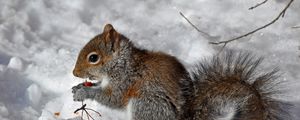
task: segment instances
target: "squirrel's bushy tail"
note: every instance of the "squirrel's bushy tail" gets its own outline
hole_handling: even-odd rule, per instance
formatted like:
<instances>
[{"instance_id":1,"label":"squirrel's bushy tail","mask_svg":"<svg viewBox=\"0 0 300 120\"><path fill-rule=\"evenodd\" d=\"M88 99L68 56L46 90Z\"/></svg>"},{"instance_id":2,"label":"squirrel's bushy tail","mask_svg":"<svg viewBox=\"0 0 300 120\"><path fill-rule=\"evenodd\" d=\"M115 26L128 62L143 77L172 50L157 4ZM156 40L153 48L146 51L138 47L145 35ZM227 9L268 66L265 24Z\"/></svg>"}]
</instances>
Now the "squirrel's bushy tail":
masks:
<instances>
[{"instance_id":1,"label":"squirrel's bushy tail","mask_svg":"<svg viewBox=\"0 0 300 120\"><path fill-rule=\"evenodd\" d=\"M195 98L192 104L193 110L193 120L284 120L290 119L288 114L285 110L289 105L273 98L276 94L280 93L278 86L280 82L277 68L269 72L261 71L258 68L263 58L256 58L249 53L241 52L226 51L226 52L216 56L211 60L207 60L198 64L194 71L192 73L192 77L194 80Z\"/></svg>"}]
</instances>

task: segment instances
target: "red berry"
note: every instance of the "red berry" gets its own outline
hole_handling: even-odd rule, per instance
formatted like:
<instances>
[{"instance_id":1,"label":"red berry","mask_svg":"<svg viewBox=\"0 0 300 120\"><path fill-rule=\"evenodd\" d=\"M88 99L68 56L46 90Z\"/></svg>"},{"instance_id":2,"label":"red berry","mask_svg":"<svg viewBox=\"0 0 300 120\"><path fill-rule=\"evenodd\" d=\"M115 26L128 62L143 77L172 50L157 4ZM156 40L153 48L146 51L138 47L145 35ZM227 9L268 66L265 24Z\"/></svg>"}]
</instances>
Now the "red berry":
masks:
<instances>
[{"instance_id":1,"label":"red berry","mask_svg":"<svg viewBox=\"0 0 300 120\"><path fill-rule=\"evenodd\" d=\"M84 82L84 86L88 87L93 86L93 83L91 82Z\"/></svg>"}]
</instances>

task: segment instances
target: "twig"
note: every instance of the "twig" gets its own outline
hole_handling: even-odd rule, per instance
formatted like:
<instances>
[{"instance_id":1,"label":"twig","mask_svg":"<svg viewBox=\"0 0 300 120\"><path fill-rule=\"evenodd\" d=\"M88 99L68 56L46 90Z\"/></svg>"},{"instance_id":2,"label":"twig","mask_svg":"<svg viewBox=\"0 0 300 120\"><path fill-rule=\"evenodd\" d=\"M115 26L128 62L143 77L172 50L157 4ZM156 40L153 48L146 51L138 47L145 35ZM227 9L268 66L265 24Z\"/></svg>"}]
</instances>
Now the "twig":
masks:
<instances>
[{"instance_id":1,"label":"twig","mask_svg":"<svg viewBox=\"0 0 300 120\"><path fill-rule=\"evenodd\" d=\"M220 54L225 48L227 44L226 42L222 47L217 54L219 57Z\"/></svg>"},{"instance_id":2,"label":"twig","mask_svg":"<svg viewBox=\"0 0 300 120\"><path fill-rule=\"evenodd\" d=\"M256 5L249 8L249 10L252 10L266 3L268 0L266 0L260 3L257 3Z\"/></svg>"},{"instance_id":3,"label":"twig","mask_svg":"<svg viewBox=\"0 0 300 120\"><path fill-rule=\"evenodd\" d=\"M85 110L86 104L83 104L82 106L74 111L74 113L78 112L80 110Z\"/></svg>"},{"instance_id":4,"label":"twig","mask_svg":"<svg viewBox=\"0 0 300 120\"><path fill-rule=\"evenodd\" d=\"M254 30L240 36L236 37L235 38L224 41L214 42L210 42L210 44L218 45L220 44L224 44L225 46L230 42L240 39L244 37L246 37L256 32L269 26L275 23L280 17L284 17L284 15L286 11L294 0L290 0L290 1L279 14L277 17L270 22Z\"/></svg>"},{"instance_id":5,"label":"twig","mask_svg":"<svg viewBox=\"0 0 300 120\"><path fill-rule=\"evenodd\" d=\"M86 112L88 120L89 120L89 116L90 117L94 120L94 118L86 111L88 110L83 110Z\"/></svg>"},{"instance_id":6,"label":"twig","mask_svg":"<svg viewBox=\"0 0 300 120\"><path fill-rule=\"evenodd\" d=\"M89 117L90 116L86 110L82 110L85 111L87 119L90 120Z\"/></svg>"},{"instance_id":7,"label":"twig","mask_svg":"<svg viewBox=\"0 0 300 120\"><path fill-rule=\"evenodd\" d=\"M100 112L94 110L90 108L86 108L86 104L83 104L83 102L82 102L82 106L74 111L74 113L76 113L81 110L82 111L81 114L81 120L83 120L83 114L85 111L87 119L90 120L90 118L93 120L95 120L89 113L87 110L90 110L96 113L101 117L101 116Z\"/></svg>"},{"instance_id":8,"label":"twig","mask_svg":"<svg viewBox=\"0 0 300 120\"><path fill-rule=\"evenodd\" d=\"M81 115L83 116L84 111L85 110L82 110ZM81 116L81 120L83 120L83 117L82 118Z\"/></svg>"},{"instance_id":9,"label":"twig","mask_svg":"<svg viewBox=\"0 0 300 120\"><path fill-rule=\"evenodd\" d=\"M89 108L86 108L86 110L90 110L98 114L99 116L100 118L101 116L100 112L94 110Z\"/></svg>"},{"instance_id":10,"label":"twig","mask_svg":"<svg viewBox=\"0 0 300 120\"><path fill-rule=\"evenodd\" d=\"M199 32L207 36L211 37L212 36L207 33L202 31L193 24L182 12L179 12L182 17L193 27Z\"/></svg>"}]
</instances>

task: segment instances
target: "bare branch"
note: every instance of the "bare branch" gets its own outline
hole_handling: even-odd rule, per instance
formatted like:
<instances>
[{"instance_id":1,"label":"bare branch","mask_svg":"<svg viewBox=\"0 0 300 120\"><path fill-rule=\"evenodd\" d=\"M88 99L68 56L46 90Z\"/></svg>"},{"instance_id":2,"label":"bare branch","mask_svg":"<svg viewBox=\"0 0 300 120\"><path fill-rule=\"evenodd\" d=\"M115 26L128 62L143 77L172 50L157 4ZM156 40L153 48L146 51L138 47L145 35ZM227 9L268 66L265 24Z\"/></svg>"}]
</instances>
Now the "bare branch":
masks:
<instances>
[{"instance_id":1,"label":"bare branch","mask_svg":"<svg viewBox=\"0 0 300 120\"><path fill-rule=\"evenodd\" d=\"M86 108L86 110L90 110L96 113L101 117L101 116L100 112L94 110L89 108Z\"/></svg>"},{"instance_id":2,"label":"bare branch","mask_svg":"<svg viewBox=\"0 0 300 120\"><path fill-rule=\"evenodd\" d=\"M266 0L262 2L257 4L256 5L249 8L249 10L252 10L266 3L268 0Z\"/></svg>"},{"instance_id":3,"label":"bare branch","mask_svg":"<svg viewBox=\"0 0 300 120\"><path fill-rule=\"evenodd\" d=\"M202 31L193 24L182 12L179 12L182 17L193 27L199 32L205 35L211 37L209 36L212 36L207 33Z\"/></svg>"},{"instance_id":4,"label":"bare branch","mask_svg":"<svg viewBox=\"0 0 300 120\"><path fill-rule=\"evenodd\" d=\"M74 113L76 113L81 110L84 110L86 106L86 104L83 104L82 106L74 111Z\"/></svg>"},{"instance_id":5,"label":"bare branch","mask_svg":"<svg viewBox=\"0 0 300 120\"><path fill-rule=\"evenodd\" d=\"M96 120L86 111L88 110L83 110L86 112L88 120L89 120L89 117L93 119L94 120Z\"/></svg>"},{"instance_id":6,"label":"bare branch","mask_svg":"<svg viewBox=\"0 0 300 120\"><path fill-rule=\"evenodd\" d=\"M217 54L219 57L220 54L225 48L227 44L226 42L224 45L223 43L223 45Z\"/></svg>"},{"instance_id":7,"label":"bare branch","mask_svg":"<svg viewBox=\"0 0 300 120\"><path fill-rule=\"evenodd\" d=\"M81 116L81 120L83 120L83 115L84 111L82 110Z\"/></svg>"},{"instance_id":8,"label":"bare branch","mask_svg":"<svg viewBox=\"0 0 300 120\"><path fill-rule=\"evenodd\" d=\"M86 104L85 103L84 105L82 100L82 106L74 111L74 113L76 113L81 110L82 111L81 114L81 120L83 120L83 114L85 111L87 119L90 120L90 118L93 120L95 120L90 114L87 110L90 110L96 113L101 117L101 116L100 112L97 111L90 108L86 108Z\"/></svg>"},{"instance_id":9,"label":"bare branch","mask_svg":"<svg viewBox=\"0 0 300 120\"><path fill-rule=\"evenodd\" d=\"M265 28L275 23L280 17L284 17L284 15L286 11L294 0L290 0L290 1L279 14L277 17L270 22L254 30L240 36L224 41L214 42L210 42L210 44L218 45L221 44L225 44L225 45L230 42L243 38L255 33L256 32Z\"/></svg>"}]
</instances>

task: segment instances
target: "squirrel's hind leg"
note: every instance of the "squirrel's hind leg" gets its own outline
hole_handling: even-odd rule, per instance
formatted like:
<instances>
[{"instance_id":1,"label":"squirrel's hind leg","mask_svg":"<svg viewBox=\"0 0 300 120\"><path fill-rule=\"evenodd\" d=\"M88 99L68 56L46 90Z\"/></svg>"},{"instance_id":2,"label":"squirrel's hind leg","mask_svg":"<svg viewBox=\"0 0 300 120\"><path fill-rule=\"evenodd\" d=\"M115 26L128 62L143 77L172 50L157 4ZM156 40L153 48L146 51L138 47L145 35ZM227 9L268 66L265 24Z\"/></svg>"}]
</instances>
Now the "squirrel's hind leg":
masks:
<instances>
[{"instance_id":1,"label":"squirrel's hind leg","mask_svg":"<svg viewBox=\"0 0 300 120\"><path fill-rule=\"evenodd\" d=\"M131 101L132 108L131 110L132 114L131 118L133 119L131 120L175 120L179 118L176 115L176 108L168 101L162 98L154 96L148 96L147 98L137 99Z\"/></svg>"}]
</instances>

